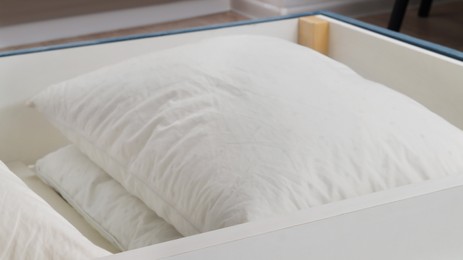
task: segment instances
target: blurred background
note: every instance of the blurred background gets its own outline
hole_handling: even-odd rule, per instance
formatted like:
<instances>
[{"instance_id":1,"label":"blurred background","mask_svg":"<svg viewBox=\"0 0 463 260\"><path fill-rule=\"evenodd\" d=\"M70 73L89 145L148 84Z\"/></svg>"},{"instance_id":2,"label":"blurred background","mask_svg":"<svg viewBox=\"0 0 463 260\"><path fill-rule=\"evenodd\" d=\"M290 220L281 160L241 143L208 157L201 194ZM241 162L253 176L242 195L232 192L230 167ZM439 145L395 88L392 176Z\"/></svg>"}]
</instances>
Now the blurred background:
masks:
<instances>
[{"instance_id":1,"label":"blurred background","mask_svg":"<svg viewBox=\"0 0 463 260\"><path fill-rule=\"evenodd\" d=\"M261 18L319 10L328 10L386 28L396 0L168 0L32 0L0 0L0 51L13 50L72 42L130 35L224 23L234 21ZM401 32L459 50L463 52L463 0L434 0L429 17L418 17L417 11L421 1L410 0L402 23Z\"/></svg>"}]
</instances>

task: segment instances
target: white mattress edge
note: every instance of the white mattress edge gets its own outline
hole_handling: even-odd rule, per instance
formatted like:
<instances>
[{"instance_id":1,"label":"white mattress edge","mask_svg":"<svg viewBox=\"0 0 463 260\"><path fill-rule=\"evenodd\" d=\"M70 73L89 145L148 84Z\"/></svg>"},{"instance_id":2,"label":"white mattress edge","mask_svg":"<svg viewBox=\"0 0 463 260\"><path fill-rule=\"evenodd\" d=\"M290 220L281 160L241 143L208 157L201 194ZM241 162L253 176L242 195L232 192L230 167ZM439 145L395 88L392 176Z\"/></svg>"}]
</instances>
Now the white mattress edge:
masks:
<instances>
[{"instance_id":1,"label":"white mattress edge","mask_svg":"<svg viewBox=\"0 0 463 260\"><path fill-rule=\"evenodd\" d=\"M392 203L427 195L463 186L463 175L455 175L404 186L389 190L370 194L364 196L348 199L331 203L305 210L286 216L277 217L263 221L247 223L213 231L179 239L143 248L125 252L112 256L104 257L99 259L117 260L128 259L149 259L158 259L190 252L204 248L235 241L275 231L326 219Z\"/></svg>"}]
</instances>

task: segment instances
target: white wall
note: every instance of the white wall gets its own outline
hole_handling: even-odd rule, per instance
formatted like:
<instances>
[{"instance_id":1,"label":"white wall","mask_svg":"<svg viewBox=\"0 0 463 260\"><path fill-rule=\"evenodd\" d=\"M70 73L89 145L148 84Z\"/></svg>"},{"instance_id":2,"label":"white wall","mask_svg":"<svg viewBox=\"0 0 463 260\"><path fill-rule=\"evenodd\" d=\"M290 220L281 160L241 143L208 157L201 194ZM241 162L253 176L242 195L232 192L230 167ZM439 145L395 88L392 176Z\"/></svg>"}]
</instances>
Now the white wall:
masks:
<instances>
[{"instance_id":1,"label":"white wall","mask_svg":"<svg viewBox=\"0 0 463 260\"><path fill-rule=\"evenodd\" d=\"M82 35L121 29L165 22L211 14L230 10L230 0L185 0L144 7L93 14L45 21L0 27L0 48L17 45L39 42Z\"/></svg>"},{"instance_id":2,"label":"white wall","mask_svg":"<svg viewBox=\"0 0 463 260\"><path fill-rule=\"evenodd\" d=\"M272 16L297 13L311 11L324 10L328 10L346 15L355 16L365 15L373 13L380 12L391 9L394 2L394 0L231 0L232 8L241 13L253 17L259 17ZM414 5L420 2L417 0L411 0L409 4Z\"/></svg>"}]
</instances>

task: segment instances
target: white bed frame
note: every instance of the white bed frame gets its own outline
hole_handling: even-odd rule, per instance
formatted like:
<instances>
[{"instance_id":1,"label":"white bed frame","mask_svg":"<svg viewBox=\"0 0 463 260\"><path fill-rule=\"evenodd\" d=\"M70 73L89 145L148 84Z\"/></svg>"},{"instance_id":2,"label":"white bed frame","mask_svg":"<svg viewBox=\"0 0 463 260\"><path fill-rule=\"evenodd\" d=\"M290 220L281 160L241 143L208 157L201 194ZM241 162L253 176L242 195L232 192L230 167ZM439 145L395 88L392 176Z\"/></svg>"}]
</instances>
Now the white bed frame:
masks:
<instances>
[{"instance_id":1,"label":"white bed frame","mask_svg":"<svg viewBox=\"0 0 463 260\"><path fill-rule=\"evenodd\" d=\"M249 223L110 256L107 260L126 259L325 259L460 259L463 255L463 186L463 177L454 177L449 179L431 181L334 203L304 211L289 216L261 222ZM49 85L134 56L214 36L233 34L259 34L277 37L294 42L298 41L298 16L288 18L201 30L101 44L96 44L16 55L6 55L0 58L0 160L7 162L18 161L32 165L38 158L66 144L66 140L38 113L25 105L27 99ZM413 98L458 127L463 128L463 63L458 57L462 54L455 51L457 58L435 53L433 44L430 51L393 38L410 39L394 33L374 32L368 26L329 14L317 15L329 23L328 48L327 55L351 67L366 78L382 83Z\"/></svg>"}]
</instances>

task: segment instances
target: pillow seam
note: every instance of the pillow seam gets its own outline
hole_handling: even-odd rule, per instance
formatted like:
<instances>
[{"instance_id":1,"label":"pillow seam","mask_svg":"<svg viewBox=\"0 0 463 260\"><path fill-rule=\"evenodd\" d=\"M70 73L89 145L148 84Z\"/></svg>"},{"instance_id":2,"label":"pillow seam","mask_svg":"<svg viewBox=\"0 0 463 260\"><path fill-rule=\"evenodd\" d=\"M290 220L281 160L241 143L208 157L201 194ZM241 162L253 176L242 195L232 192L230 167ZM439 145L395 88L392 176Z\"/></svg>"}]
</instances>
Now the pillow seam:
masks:
<instances>
[{"instance_id":1,"label":"pillow seam","mask_svg":"<svg viewBox=\"0 0 463 260\"><path fill-rule=\"evenodd\" d=\"M119 161L114 158L111 154L106 152L100 147L94 143L90 142L86 134L83 134L70 127L67 123L62 120L58 119L51 119L59 125L66 127L67 132L73 133L73 135L77 135L81 138L87 143L96 148L103 153L108 157L115 163L123 168L125 173L129 173L129 177L130 177L137 181L137 183L141 183L145 187L153 193L170 208L174 210L180 217L194 229L196 233L201 233L200 229L186 218L184 213L180 211L180 210L173 206L174 204L162 196L156 191L154 190L144 182L136 175L129 171L119 163ZM155 210L150 207L150 208L159 215ZM176 226L169 222L168 223L175 227ZM90 156L87 157L91 159ZM125 188L124 185L121 186Z\"/></svg>"},{"instance_id":2,"label":"pillow seam","mask_svg":"<svg viewBox=\"0 0 463 260\"><path fill-rule=\"evenodd\" d=\"M128 249L121 245L117 238L116 238L105 228L101 225L91 216L85 212L79 204L75 202L75 201L69 193L63 189L61 191L61 188L58 192L64 197L68 204L69 204L80 214L88 221L92 224L92 228L93 226L97 231L101 232L101 231L112 239L114 244L118 247L123 251L127 251ZM37 175L41 178L46 179L46 181L55 187L60 187L62 185L59 185L51 178L46 177L41 175Z\"/></svg>"}]
</instances>

